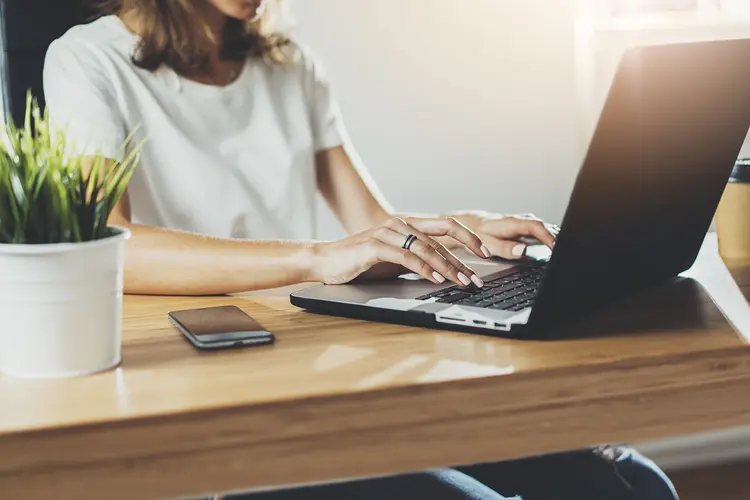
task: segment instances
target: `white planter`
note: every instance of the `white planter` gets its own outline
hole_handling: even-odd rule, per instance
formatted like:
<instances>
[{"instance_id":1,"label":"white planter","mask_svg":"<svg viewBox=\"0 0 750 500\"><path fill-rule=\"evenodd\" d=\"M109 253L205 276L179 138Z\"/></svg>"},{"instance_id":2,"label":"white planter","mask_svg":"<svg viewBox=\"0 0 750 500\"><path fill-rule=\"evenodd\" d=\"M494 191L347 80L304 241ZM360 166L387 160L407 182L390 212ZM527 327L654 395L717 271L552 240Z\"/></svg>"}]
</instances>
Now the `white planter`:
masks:
<instances>
[{"instance_id":1,"label":"white planter","mask_svg":"<svg viewBox=\"0 0 750 500\"><path fill-rule=\"evenodd\" d=\"M124 244L131 234L126 229L112 228L114 236L93 242L38 245L22 245L0 244L0 371L11 376L23 378L60 378L80 376L110 369L118 365L121 359L121 329L124 253Z\"/></svg>"}]
</instances>

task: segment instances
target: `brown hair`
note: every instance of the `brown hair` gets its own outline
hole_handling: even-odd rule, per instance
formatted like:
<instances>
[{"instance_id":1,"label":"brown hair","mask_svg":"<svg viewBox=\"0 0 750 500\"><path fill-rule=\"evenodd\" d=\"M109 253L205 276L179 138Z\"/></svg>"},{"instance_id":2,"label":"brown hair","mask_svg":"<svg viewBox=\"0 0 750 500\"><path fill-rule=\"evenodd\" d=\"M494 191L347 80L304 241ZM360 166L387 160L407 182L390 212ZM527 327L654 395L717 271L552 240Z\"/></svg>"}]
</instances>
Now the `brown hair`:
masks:
<instances>
[{"instance_id":1,"label":"brown hair","mask_svg":"<svg viewBox=\"0 0 750 500\"><path fill-rule=\"evenodd\" d=\"M257 20L246 22L231 18L227 20L221 40L215 40L207 25L196 12L193 0L98 0L103 14L116 14L126 13L138 23L140 40L133 55L133 61L136 66L152 71L165 64L179 72L188 75L204 73L209 70L211 48L220 43L221 58L227 60L243 60L249 57L261 58L277 63L288 62L288 53L285 49L291 41L279 32L274 31L283 6L283 0L266 0L263 14Z\"/></svg>"}]
</instances>

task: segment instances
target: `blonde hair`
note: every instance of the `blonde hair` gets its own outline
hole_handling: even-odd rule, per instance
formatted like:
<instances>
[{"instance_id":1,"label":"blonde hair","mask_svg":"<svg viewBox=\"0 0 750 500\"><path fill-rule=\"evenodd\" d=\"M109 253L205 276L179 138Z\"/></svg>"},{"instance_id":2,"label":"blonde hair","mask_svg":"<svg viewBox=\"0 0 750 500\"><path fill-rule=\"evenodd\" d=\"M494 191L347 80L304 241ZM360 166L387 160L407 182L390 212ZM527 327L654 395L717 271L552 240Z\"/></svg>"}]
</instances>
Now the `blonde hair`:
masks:
<instances>
[{"instance_id":1,"label":"blonde hair","mask_svg":"<svg viewBox=\"0 0 750 500\"><path fill-rule=\"evenodd\" d=\"M102 12L106 14L126 14L138 24L140 41L133 55L133 61L136 66L153 71L165 64L177 71L187 75L204 73L209 70L211 50L219 43L221 56L224 60L243 60L249 57L260 58L273 63L287 63L290 59L290 52L286 49L292 43L284 33L284 23L285 5L284 0L266 0L261 14L254 20L245 22L232 18L228 19L220 40L216 40L203 19L197 14L193 0L102 0Z\"/></svg>"}]
</instances>

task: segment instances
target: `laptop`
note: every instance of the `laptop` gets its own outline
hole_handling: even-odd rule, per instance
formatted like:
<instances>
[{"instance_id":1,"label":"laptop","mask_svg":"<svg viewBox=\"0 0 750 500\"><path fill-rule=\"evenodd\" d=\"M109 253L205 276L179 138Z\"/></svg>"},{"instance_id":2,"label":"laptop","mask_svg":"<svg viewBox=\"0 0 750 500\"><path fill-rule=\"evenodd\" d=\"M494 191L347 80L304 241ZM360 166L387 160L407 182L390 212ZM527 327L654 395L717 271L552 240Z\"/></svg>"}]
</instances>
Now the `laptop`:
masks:
<instances>
[{"instance_id":1,"label":"laptop","mask_svg":"<svg viewBox=\"0 0 750 500\"><path fill-rule=\"evenodd\" d=\"M486 284L482 289L437 285L406 275L398 279L342 285L319 285L291 294L291 303L309 311L353 318L524 339L556 339L563 335L558 325L601 308L629 294L674 278L693 265L750 127L750 39L730 40L633 47L623 55L571 196L554 249L548 259L526 259L522 262L499 261L473 266Z\"/></svg>"}]
</instances>

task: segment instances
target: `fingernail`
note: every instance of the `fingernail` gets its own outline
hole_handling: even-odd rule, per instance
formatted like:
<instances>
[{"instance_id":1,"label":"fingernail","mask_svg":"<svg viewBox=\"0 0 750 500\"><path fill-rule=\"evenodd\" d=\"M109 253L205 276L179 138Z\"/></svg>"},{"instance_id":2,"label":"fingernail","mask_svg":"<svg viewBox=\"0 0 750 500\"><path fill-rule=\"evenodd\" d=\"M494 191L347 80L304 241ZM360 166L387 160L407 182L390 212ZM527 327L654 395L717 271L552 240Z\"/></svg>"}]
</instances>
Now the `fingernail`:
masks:
<instances>
[{"instance_id":1,"label":"fingernail","mask_svg":"<svg viewBox=\"0 0 750 500\"><path fill-rule=\"evenodd\" d=\"M446 279L442 275L437 272L433 272L432 275L435 280L439 283L444 283Z\"/></svg>"},{"instance_id":2,"label":"fingernail","mask_svg":"<svg viewBox=\"0 0 750 500\"><path fill-rule=\"evenodd\" d=\"M525 245L519 244L521 245L516 245L512 250L513 257L514 256L519 257L523 256L526 249Z\"/></svg>"},{"instance_id":3,"label":"fingernail","mask_svg":"<svg viewBox=\"0 0 750 500\"><path fill-rule=\"evenodd\" d=\"M475 285L477 288L481 288L484 286L484 282L476 275L472 275L471 280Z\"/></svg>"},{"instance_id":4,"label":"fingernail","mask_svg":"<svg viewBox=\"0 0 750 500\"><path fill-rule=\"evenodd\" d=\"M457 276L460 282L466 286L467 286L471 285L472 281L464 274L460 272L459 272Z\"/></svg>"},{"instance_id":5,"label":"fingernail","mask_svg":"<svg viewBox=\"0 0 750 500\"><path fill-rule=\"evenodd\" d=\"M480 249L482 253L486 258L490 258L492 255L488 248L484 245L482 245Z\"/></svg>"}]
</instances>

